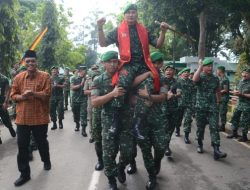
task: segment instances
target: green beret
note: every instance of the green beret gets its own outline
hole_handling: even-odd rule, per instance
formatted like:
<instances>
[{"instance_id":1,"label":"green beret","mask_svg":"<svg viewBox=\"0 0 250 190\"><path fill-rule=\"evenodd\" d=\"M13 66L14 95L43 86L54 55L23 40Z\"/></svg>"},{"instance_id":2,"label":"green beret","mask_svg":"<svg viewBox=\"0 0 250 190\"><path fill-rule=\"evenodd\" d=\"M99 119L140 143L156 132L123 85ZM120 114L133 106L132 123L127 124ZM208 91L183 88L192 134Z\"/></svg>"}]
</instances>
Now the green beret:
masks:
<instances>
[{"instance_id":1,"label":"green beret","mask_svg":"<svg viewBox=\"0 0 250 190\"><path fill-rule=\"evenodd\" d=\"M175 69L174 65L170 64L166 65L164 70L169 69L167 68L171 68L175 70Z\"/></svg>"},{"instance_id":2,"label":"green beret","mask_svg":"<svg viewBox=\"0 0 250 190\"><path fill-rule=\"evenodd\" d=\"M159 52L154 52L150 54L151 59L153 63L160 60L163 60L163 54Z\"/></svg>"},{"instance_id":3,"label":"green beret","mask_svg":"<svg viewBox=\"0 0 250 190\"><path fill-rule=\"evenodd\" d=\"M190 68L187 67L178 72L178 75L180 75L185 72L190 72Z\"/></svg>"},{"instance_id":4,"label":"green beret","mask_svg":"<svg viewBox=\"0 0 250 190\"><path fill-rule=\"evenodd\" d=\"M85 66L80 66L79 65L78 70L86 70L88 68Z\"/></svg>"},{"instance_id":5,"label":"green beret","mask_svg":"<svg viewBox=\"0 0 250 190\"><path fill-rule=\"evenodd\" d=\"M204 67L205 66L213 64L214 61L210 58L205 58L202 63Z\"/></svg>"},{"instance_id":6,"label":"green beret","mask_svg":"<svg viewBox=\"0 0 250 190\"><path fill-rule=\"evenodd\" d=\"M130 10L136 10L137 12L137 5L135 4L128 4L124 9L124 15L126 13Z\"/></svg>"},{"instance_id":7,"label":"green beret","mask_svg":"<svg viewBox=\"0 0 250 190\"><path fill-rule=\"evenodd\" d=\"M244 67L246 68L243 68L242 72L246 72L250 73L250 68L248 67Z\"/></svg>"},{"instance_id":8,"label":"green beret","mask_svg":"<svg viewBox=\"0 0 250 190\"><path fill-rule=\"evenodd\" d=\"M223 66L219 66L218 65L217 70L219 70L223 72L225 72L225 67Z\"/></svg>"},{"instance_id":9,"label":"green beret","mask_svg":"<svg viewBox=\"0 0 250 190\"><path fill-rule=\"evenodd\" d=\"M58 66L52 66L50 69L50 70L57 69L58 69Z\"/></svg>"},{"instance_id":10,"label":"green beret","mask_svg":"<svg viewBox=\"0 0 250 190\"><path fill-rule=\"evenodd\" d=\"M102 54L101 59L102 62L104 62L108 61L112 59L118 59L118 52L114 51L107 51L109 52L104 52L106 53Z\"/></svg>"}]
</instances>

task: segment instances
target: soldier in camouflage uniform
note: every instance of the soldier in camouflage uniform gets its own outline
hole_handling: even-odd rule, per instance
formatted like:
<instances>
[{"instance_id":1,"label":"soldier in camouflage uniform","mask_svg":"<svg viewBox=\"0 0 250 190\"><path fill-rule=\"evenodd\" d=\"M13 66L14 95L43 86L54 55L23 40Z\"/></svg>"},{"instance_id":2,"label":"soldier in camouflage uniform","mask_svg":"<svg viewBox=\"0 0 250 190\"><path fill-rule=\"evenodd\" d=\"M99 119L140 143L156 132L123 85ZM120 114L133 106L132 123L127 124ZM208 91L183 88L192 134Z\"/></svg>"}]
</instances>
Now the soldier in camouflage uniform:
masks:
<instances>
[{"instance_id":1,"label":"soldier in camouflage uniform","mask_svg":"<svg viewBox=\"0 0 250 190\"><path fill-rule=\"evenodd\" d=\"M58 115L59 124L59 128L61 129L63 128L63 124L62 121L64 118L64 101L63 94L64 82L65 82L64 78L59 76L59 72L58 67L54 66L52 67L51 68L51 73L52 89L52 93L50 99L50 114L51 120L53 123L51 130L53 130L57 129L57 117Z\"/></svg>"},{"instance_id":2,"label":"soldier in camouflage uniform","mask_svg":"<svg viewBox=\"0 0 250 190\"><path fill-rule=\"evenodd\" d=\"M64 110L68 110L68 99L70 96L70 79L71 75L69 73L69 69L67 66L64 71L64 78L65 82L64 84L65 86L63 90L64 100Z\"/></svg>"},{"instance_id":3,"label":"soldier in camouflage uniform","mask_svg":"<svg viewBox=\"0 0 250 190\"><path fill-rule=\"evenodd\" d=\"M78 75L71 78L71 82L72 98L72 111L73 113L74 121L76 124L76 126L75 131L79 131L80 125L80 120L81 122L82 132L82 136L87 137L86 129L87 125L87 102L88 98L87 95L84 94L84 84L86 80L86 71L87 67L85 66L80 66L78 70Z\"/></svg>"},{"instance_id":4,"label":"soldier in camouflage uniform","mask_svg":"<svg viewBox=\"0 0 250 190\"><path fill-rule=\"evenodd\" d=\"M225 127L227 119L228 104L229 100L229 93L230 83L228 78L226 77L225 72L225 67L223 66L218 66L217 69L217 75L219 78L220 82L221 96L220 112L220 121L221 119L220 131L225 131Z\"/></svg>"},{"instance_id":5,"label":"soldier in camouflage uniform","mask_svg":"<svg viewBox=\"0 0 250 190\"><path fill-rule=\"evenodd\" d=\"M233 132L233 134L228 136L227 138L235 138L239 137L237 131L239 127L242 128L242 136L239 140L240 142L244 142L248 141L247 135L250 123L250 68L244 68L241 74L242 78L239 83L238 86L237 90L235 90L231 92L234 96L239 96L236 107L233 113L232 119L231 120Z\"/></svg>"},{"instance_id":6,"label":"soldier in camouflage uniform","mask_svg":"<svg viewBox=\"0 0 250 190\"><path fill-rule=\"evenodd\" d=\"M126 180L126 175L124 171L126 166L129 162L131 160L132 138L129 132L130 132L129 113L129 105L128 101L127 104L119 110L122 114L119 120L119 130L116 135L109 130L112 123L113 117L113 112L112 101L115 97L119 97L125 95L125 90L121 87L115 86L114 88L112 85L112 77L118 68L118 53L113 51L108 51L102 55L101 60L104 66L106 71L94 80L93 89L91 93L91 101L93 107L98 107L102 106L101 118L102 128L102 137L104 172L108 179L109 183L109 190L117 190L116 177L117 176L119 181L123 184ZM116 156L120 150L120 156L118 165L116 163Z\"/></svg>"},{"instance_id":7,"label":"soldier in camouflage uniform","mask_svg":"<svg viewBox=\"0 0 250 190\"><path fill-rule=\"evenodd\" d=\"M133 81L135 77L145 72L149 69L153 71L155 83L159 84L159 77L157 73L150 60L149 48L149 44L153 45L154 47L159 48L163 45L165 37L166 30L168 29L168 25L164 22L160 24L161 31L160 35L158 39L149 32L143 25L138 23L137 5L133 4L130 4L125 7L124 12L124 19L118 27L113 30L105 37L103 30L103 26L107 20L104 18L97 20L98 29L99 41L101 47L105 47L115 43L118 46L121 60L121 64L119 70L119 78L117 73L113 79L112 83L116 83L127 91L127 93L129 92ZM119 107L123 107L124 96L117 99L115 99L112 104L114 108L114 118L119 118ZM117 124L117 120L115 119L111 129L114 134L118 128ZM159 90L159 86L155 84L155 89Z\"/></svg>"},{"instance_id":8,"label":"soldier in camouflage uniform","mask_svg":"<svg viewBox=\"0 0 250 190\"><path fill-rule=\"evenodd\" d=\"M189 135L189 134L191 131L192 116L193 108L193 93L189 93L194 91L194 84L193 82L189 77L190 68L183 68L178 74L179 78L177 81L177 94L181 93L180 94L180 96L178 100L178 115L179 117L177 123L177 128L180 128L182 123L183 117L184 119L183 129L185 134L184 138L184 142L187 144L190 144Z\"/></svg>"},{"instance_id":9,"label":"soldier in camouflage uniform","mask_svg":"<svg viewBox=\"0 0 250 190\"><path fill-rule=\"evenodd\" d=\"M178 112L178 97L179 95L177 93L177 80L174 78L176 70L172 64L168 64L165 69L165 73L164 84L166 84L170 95L168 100L163 103L162 107L164 115L165 124L166 128L167 139L167 143L165 155L169 157L170 155L171 157L172 152L169 146L170 146L170 143L172 135L174 131L177 126ZM179 135L179 131L177 128L176 135L177 136Z\"/></svg>"},{"instance_id":10,"label":"soldier in camouflage uniform","mask_svg":"<svg viewBox=\"0 0 250 190\"><path fill-rule=\"evenodd\" d=\"M159 93L154 93L153 78L150 72L145 73L135 78L133 85L139 84L138 89L139 89L137 101L135 105L133 124L140 125L138 128L141 132L143 138L137 138L138 145L141 149L144 161L145 166L149 175L149 180L146 185L146 189L151 190L155 188L156 184L156 175L160 172L161 164L161 159L163 158L166 147L166 136L162 110L161 108L161 104L167 97L167 88L164 84L164 78L160 73L160 69L163 64L163 54L159 52L152 52L151 57L152 61L155 67L158 71L161 78L161 89ZM137 118L139 114L141 120L138 122ZM154 153L153 155L151 150L153 146Z\"/></svg>"},{"instance_id":11,"label":"soldier in camouflage uniform","mask_svg":"<svg viewBox=\"0 0 250 190\"><path fill-rule=\"evenodd\" d=\"M12 137L15 137L16 135L16 133L14 129L13 128L9 114L7 109L8 109L9 102L9 98L10 90L9 82L8 78L0 73L0 117L4 125L4 126L8 128L10 133ZM2 144L2 141L0 136L0 144Z\"/></svg>"},{"instance_id":12,"label":"soldier in camouflage uniform","mask_svg":"<svg viewBox=\"0 0 250 190\"><path fill-rule=\"evenodd\" d=\"M219 79L212 74L213 68L213 59L206 58L202 63L201 59L199 62L199 66L197 70L194 75L193 80L197 86L197 95L196 110L197 132L196 131L198 143L197 152L199 153L203 153L203 142L206 123L208 122L210 131L211 143L214 149L214 159L216 160L220 158L224 158L228 155L219 150L220 142L220 138L218 125L219 113L220 94Z\"/></svg>"}]
</instances>

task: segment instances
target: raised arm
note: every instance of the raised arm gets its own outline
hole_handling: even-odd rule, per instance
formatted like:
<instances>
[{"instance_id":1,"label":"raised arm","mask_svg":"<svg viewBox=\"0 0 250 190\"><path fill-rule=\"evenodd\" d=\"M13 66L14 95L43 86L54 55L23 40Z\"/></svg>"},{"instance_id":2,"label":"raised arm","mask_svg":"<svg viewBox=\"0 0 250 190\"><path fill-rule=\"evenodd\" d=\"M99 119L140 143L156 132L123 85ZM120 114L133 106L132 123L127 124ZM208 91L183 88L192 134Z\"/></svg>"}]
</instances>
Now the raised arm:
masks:
<instances>
[{"instance_id":1,"label":"raised arm","mask_svg":"<svg viewBox=\"0 0 250 190\"><path fill-rule=\"evenodd\" d=\"M97 23L98 31L99 43L101 47L105 47L107 46L106 42L106 38L103 30L103 25L105 24L106 20L105 18L102 18L98 20Z\"/></svg>"}]
</instances>

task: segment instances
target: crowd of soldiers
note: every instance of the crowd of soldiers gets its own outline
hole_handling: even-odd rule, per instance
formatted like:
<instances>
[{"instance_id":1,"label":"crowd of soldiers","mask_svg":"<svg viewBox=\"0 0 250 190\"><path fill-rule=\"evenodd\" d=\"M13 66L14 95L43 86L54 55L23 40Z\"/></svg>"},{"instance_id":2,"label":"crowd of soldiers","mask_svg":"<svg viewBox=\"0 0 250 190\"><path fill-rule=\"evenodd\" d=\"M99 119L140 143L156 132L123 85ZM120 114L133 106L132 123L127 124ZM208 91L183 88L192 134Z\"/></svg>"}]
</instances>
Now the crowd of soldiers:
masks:
<instances>
[{"instance_id":1,"label":"crowd of soldiers","mask_svg":"<svg viewBox=\"0 0 250 190\"><path fill-rule=\"evenodd\" d=\"M86 127L89 126L90 137L89 142L94 143L98 162L95 166L95 170L103 170L108 179L109 190L117 190L116 178L121 184L126 181L125 169L127 166L127 174L134 174L137 170L136 165L137 145L141 148L145 167L148 173L149 179L146 185L146 189L154 189L157 182L157 176L161 168L161 160L165 155L169 157L173 154L170 145L173 132L179 138L181 126L183 126L184 136L184 143L191 144L189 137L193 119L196 119L197 153L203 153L203 143L206 124L209 124L211 144L214 150L214 160L224 158L228 155L220 151L220 136L219 131L225 131L227 110L229 99L229 94L239 97L237 105L232 117L233 134L227 138L238 138L238 128L242 127L242 135L239 141L246 142L250 118L250 69L245 67L242 71L242 78L236 90L230 90L230 85L223 66L219 66L216 71L217 77L213 72L213 60L208 58L198 62L198 69L192 74L190 68L184 68L178 72L173 64L163 65L164 55L158 51L147 54L148 49L144 49L143 43L141 38L142 47L138 47L139 37L135 34L136 30L144 31L142 26L138 24L137 28L133 28L129 31L134 40L130 41L132 46L137 47L131 49L133 55L129 64L123 64L123 52L120 48L120 59L117 51L107 51L101 57L101 64L92 66L89 70L86 66L80 66L70 74L70 69L66 67L64 75L59 75L59 68L54 65L51 69L51 79L52 93L50 99L50 116L53 123L50 130L63 129L64 111L69 110L68 104L71 108L76 132L81 131L82 137L87 137ZM0 84L0 115L5 126L9 128L11 135L15 137L15 132L12 127L6 107L9 100L9 86L6 78L1 73ZM124 46L123 41L119 41L121 37L125 37L126 24L110 33L106 39L102 30L105 20L101 18L98 22L99 40L101 45L106 46L113 43L117 43L117 38L120 45ZM125 16L129 21L129 15L137 14L137 8L134 4L127 6L124 12ZM156 43L150 35L150 41L157 47L163 43L164 39L161 35ZM167 28L166 23L162 23L161 27L163 35ZM25 70L25 66L21 66L14 75ZM121 32L122 36L117 36L117 30ZM115 162L119 152L119 163ZM136 64L141 61L145 64ZM143 60L147 56L147 61ZM137 56L143 53L143 56Z\"/></svg>"}]
</instances>

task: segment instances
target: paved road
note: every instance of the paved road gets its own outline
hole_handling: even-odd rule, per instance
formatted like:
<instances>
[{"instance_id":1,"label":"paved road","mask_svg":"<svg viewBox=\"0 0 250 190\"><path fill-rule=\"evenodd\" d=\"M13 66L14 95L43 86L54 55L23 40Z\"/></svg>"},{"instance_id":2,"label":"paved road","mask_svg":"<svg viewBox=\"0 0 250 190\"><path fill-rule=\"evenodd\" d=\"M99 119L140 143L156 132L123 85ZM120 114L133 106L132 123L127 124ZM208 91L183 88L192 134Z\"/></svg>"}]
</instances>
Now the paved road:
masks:
<instances>
[{"instance_id":1,"label":"paved road","mask_svg":"<svg viewBox=\"0 0 250 190\"><path fill-rule=\"evenodd\" d=\"M30 163L31 167L31 178L33 179L26 184L17 188L12 184L19 175L17 168L16 157L17 152L16 139L10 137L7 129L1 126L3 144L0 147L0 190L78 190L103 190L107 189L107 182L103 172L98 172L94 171L94 166L96 162L96 158L94 150L94 145L89 143L87 138L82 137L80 132L74 132L74 125L71 112L67 110L64 122L65 127L61 130L58 129L54 131L49 130L49 137L52 166L52 170L48 171L43 171L43 164L37 151L34 152L34 160ZM183 136L178 138L174 136L171 147L175 155L171 161L165 157L162 162L162 168L158 178L157 190L250 190L250 146L246 144L241 144L233 140L226 139L224 134L221 135L222 141L222 150L228 153L228 157L222 161L214 161L212 156L213 154L207 130L204 144L205 153L201 155L196 153L196 145L194 132L196 128L193 128L193 132L191 138L193 144L187 145L183 143ZM145 189L145 184L147 180L147 175L139 148L137 157L138 171L135 175L127 176L127 182L123 185L118 183L119 190L138 190Z\"/></svg>"}]
</instances>

